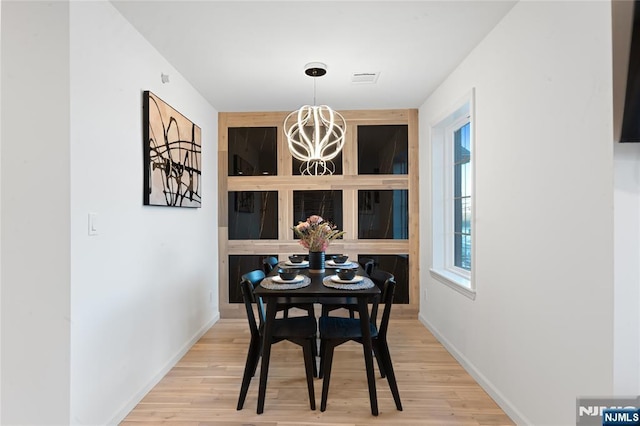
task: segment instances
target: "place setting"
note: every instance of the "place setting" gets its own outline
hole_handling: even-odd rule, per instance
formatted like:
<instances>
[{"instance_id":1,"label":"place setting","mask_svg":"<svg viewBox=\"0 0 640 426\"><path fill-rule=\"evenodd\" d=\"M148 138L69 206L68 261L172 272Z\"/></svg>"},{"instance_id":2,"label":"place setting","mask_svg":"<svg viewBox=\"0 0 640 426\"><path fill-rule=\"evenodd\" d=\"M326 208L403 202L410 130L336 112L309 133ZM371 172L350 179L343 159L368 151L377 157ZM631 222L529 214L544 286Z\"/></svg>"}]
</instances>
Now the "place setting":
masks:
<instances>
[{"instance_id":1,"label":"place setting","mask_svg":"<svg viewBox=\"0 0 640 426\"><path fill-rule=\"evenodd\" d=\"M308 286L311 282L311 280L308 276L300 274L298 269L292 268L278 268L278 275L266 277L260 284L262 287L273 290L287 290L301 288Z\"/></svg>"},{"instance_id":2,"label":"place setting","mask_svg":"<svg viewBox=\"0 0 640 426\"><path fill-rule=\"evenodd\" d=\"M297 268L305 268L309 267L309 261L305 259L306 258L302 255L291 255L287 257L289 258L288 259L281 263L285 266L289 267L293 266Z\"/></svg>"},{"instance_id":3,"label":"place setting","mask_svg":"<svg viewBox=\"0 0 640 426\"><path fill-rule=\"evenodd\" d=\"M357 269L360 265L356 262L348 261L348 256L342 255L333 255L331 260L326 261L326 266L331 268L350 269Z\"/></svg>"},{"instance_id":4,"label":"place setting","mask_svg":"<svg viewBox=\"0 0 640 426\"><path fill-rule=\"evenodd\" d=\"M323 278L323 285L331 288L351 290L358 290L371 288L375 285L371 279L356 274L356 270L347 268L348 269L338 269L335 275L331 275Z\"/></svg>"}]
</instances>

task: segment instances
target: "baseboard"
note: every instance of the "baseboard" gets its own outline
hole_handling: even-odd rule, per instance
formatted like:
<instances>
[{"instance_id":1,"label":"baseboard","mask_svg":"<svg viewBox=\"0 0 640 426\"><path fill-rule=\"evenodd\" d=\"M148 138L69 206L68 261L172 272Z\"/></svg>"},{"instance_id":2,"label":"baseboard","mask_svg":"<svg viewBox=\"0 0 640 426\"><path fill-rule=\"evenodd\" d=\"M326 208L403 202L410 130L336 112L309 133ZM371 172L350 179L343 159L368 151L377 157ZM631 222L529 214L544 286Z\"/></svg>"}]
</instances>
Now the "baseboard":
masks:
<instances>
[{"instance_id":1,"label":"baseboard","mask_svg":"<svg viewBox=\"0 0 640 426\"><path fill-rule=\"evenodd\" d=\"M418 315L419 320L434 336L445 348L477 382L512 420L518 425L529 425L533 423L526 418L494 385L491 381L486 378L475 366L472 362L471 362L432 325L422 314Z\"/></svg>"},{"instance_id":2,"label":"baseboard","mask_svg":"<svg viewBox=\"0 0 640 426\"><path fill-rule=\"evenodd\" d=\"M111 421L106 424L111 425L118 425L135 407L153 387L157 385L159 382L177 363L203 335L220 319L219 311L204 325L196 332L192 338L187 341L177 353L167 361L167 362L149 381L145 386L133 395L129 401L114 415Z\"/></svg>"}]
</instances>

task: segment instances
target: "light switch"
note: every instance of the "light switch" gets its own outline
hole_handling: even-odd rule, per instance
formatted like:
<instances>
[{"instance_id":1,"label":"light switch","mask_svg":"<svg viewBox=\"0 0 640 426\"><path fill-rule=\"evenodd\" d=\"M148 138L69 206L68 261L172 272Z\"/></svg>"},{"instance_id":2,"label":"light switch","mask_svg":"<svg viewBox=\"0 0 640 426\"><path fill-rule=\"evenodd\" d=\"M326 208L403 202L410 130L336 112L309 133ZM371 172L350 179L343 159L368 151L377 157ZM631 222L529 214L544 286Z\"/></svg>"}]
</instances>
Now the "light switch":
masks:
<instances>
[{"instance_id":1,"label":"light switch","mask_svg":"<svg viewBox=\"0 0 640 426\"><path fill-rule=\"evenodd\" d=\"M89 236L93 236L98 235L98 220L97 218L98 214L96 213L89 213L88 216L88 234Z\"/></svg>"}]
</instances>

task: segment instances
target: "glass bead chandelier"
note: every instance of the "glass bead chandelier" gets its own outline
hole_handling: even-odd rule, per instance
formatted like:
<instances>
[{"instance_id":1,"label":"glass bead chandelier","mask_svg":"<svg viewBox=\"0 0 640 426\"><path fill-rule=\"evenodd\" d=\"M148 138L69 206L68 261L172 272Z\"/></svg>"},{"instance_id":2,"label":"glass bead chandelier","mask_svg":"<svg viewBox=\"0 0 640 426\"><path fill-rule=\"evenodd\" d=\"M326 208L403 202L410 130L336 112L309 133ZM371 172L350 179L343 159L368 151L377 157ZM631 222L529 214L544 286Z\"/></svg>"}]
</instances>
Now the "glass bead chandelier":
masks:
<instances>
[{"instance_id":1,"label":"glass bead chandelier","mask_svg":"<svg viewBox=\"0 0 640 426\"><path fill-rule=\"evenodd\" d=\"M289 149L293 157L301 161L300 171L302 175L330 175L334 173L335 166L332 160L340 153L343 147L346 130L346 123L342 115L334 111L327 105L315 106L316 87L315 78L325 75L327 68L323 63L314 62L305 65L305 74L314 78L314 106L306 105L297 110L292 112L284 119L284 130Z\"/></svg>"}]
</instances>

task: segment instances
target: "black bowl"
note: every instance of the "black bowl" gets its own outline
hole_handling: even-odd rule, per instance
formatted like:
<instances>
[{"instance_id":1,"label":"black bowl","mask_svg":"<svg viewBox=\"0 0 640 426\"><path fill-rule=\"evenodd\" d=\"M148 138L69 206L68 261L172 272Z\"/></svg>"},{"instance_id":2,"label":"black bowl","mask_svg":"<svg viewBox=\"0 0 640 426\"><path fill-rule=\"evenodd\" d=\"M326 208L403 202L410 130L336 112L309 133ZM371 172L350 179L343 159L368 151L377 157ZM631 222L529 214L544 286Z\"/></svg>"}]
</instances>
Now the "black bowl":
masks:
<instances>
[{"instance_id":1,"label":"black bowl","mask_svg":"<svg viewBox=\"0 0 640 426\"><path fill-rule=\"evenodd\" d=\"M337 272L338 277L342 280L351 280L355 277L356 273L357 272L353 269L341 269L337 270Z\"/></svg>"},{"instance_id":2,"label":"black bowl","mask_svg":"<svg viewBox=\"0 0 640 426\"><path fill-rule=\"evenodd\" d=\"M293 263L301 263L305 260L303 255L290 255L289 258L290 262Z\"/></svg>"},{"instance_id":3,"label":"black bowl","mask_svg":"<svg viewBox=\"0 0 640 426\"><path fill-rule=\"evenodd\" d=\"M295 279L298 274L299 271L296 269L279 269L278 271L279 275L282 280L291 280Z\"/></svg>"},{"instance_id":4,"label":"black bowl","mask_svg":"<svg viewBox=\"0 0 640 426\"><path fill-rule=\"evenodd\" d=\"M334 255L333 258L334 263L339 264L343 264L348 260L348 256L342 255Z\"/></svg>"}]
</instances>

